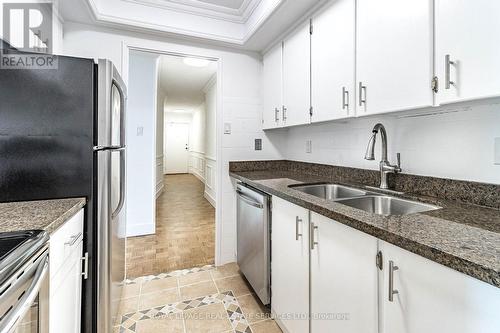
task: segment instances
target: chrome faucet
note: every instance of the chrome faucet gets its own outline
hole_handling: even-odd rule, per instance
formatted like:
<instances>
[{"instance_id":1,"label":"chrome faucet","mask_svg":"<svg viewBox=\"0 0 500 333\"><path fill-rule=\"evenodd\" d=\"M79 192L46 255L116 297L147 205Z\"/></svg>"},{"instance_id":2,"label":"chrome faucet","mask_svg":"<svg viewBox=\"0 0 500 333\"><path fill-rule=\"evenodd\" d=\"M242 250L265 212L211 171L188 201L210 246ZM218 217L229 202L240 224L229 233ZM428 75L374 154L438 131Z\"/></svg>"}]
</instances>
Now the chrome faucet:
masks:
<instances>
[{"instance_id":1,"label":"chrome faucet","mask_svg":"<svg viewBox=\"0 0 500 333\"><path fill-rule=\"evenodd\" d=\"M391 165L388 160L387 153L387 134L384 126L380 122L373 127L372 136L369 141L365 156L366 160L375 160L374 152L376 136L379 131L382 139L382 158L380 162L380 176L381 180L380 184L380 188L387 189L388 187L387 177L388 173L398 173L402 171L400 157L400 153L397 153L397 165Z\"/></svg>"}]
</instances>

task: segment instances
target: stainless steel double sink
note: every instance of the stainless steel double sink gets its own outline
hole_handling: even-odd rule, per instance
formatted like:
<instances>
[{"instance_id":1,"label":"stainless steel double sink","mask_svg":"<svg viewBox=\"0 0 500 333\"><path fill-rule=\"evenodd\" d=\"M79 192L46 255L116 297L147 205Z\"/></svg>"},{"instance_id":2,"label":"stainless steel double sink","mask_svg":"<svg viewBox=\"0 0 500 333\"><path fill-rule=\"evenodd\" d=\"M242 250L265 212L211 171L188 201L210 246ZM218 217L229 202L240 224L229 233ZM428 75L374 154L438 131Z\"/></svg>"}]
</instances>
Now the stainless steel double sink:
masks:
<instances>
[{"instance_id":1,"label":"stainless steel double sink","mask_svg":"<svg viewBox=\"0 0 500 333\"><path fill-rule=\"evenodd\" d=\"M394 197L387 195L337 184L313 184L309 185L293 185L289 187L298 191L318 197L323 199L337 202L353 208L359 209L369 213L388 216L399 215L406 215L440 209L441 207Z\"/></svg>"}]
</instances>

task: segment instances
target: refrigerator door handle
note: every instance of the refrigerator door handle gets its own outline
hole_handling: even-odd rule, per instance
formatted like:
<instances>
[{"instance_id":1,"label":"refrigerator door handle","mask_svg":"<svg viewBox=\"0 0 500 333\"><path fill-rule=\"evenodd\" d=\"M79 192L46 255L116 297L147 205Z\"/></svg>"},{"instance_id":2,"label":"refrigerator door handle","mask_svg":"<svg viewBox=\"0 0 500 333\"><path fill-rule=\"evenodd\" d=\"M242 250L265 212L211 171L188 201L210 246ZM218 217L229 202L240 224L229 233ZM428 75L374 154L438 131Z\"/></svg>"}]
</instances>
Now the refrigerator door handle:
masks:
<instances>
[{"instance_id":1,"label":"refrigerator door handle","mask_svg":"<svg viewBox=\"0 0 500 333\"><path fill-rule=\"evenodd\" d=\"M123 146L94 146L93 149L95 151L116 150L122 150L126 148Z\"/></svg>"},{"instance_id":2,"label":"refrigerator door handle","mask_svg":"<svg viewBox=\"0 0 500 333\"><path fill-rule=\"evenodd\" d=\"M112 213L112 218L115 218L120 212L123 207L125 199L125 148L121 148L116 150L120 151L119 152L120 156L120 189L119 200L118 204L116 208Z\"/></svg>"},{"instance_id":3,"label":"refrigerator door handle","mask_svg":"<svg viewBox=\"0 0 500 333\"><path fill-rule=\"evenodd\" d=\"M126 101L124 88L122 87L122 83L115 78L113 78L112 83L118 90L120 97L120 146L125 146L125 105Z\"/></svg>"}]
</instances>

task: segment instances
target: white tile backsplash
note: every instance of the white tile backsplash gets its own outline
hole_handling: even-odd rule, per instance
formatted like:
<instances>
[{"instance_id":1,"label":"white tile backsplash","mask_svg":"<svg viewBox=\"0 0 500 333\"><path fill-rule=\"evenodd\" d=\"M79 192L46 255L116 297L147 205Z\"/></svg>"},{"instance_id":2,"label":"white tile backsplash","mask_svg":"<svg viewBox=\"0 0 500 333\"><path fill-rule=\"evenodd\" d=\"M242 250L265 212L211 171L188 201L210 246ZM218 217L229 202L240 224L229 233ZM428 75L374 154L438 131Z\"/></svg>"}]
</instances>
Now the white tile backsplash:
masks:
<instances>
[{"instance_id":1,"label":"white tile backsplash","mask_svg":"<svg viewBox=\"0 0 500 333\"><path fill-rule=\"evenodd\" d=\"M373 127L378 121L385 125L388 135L389 158L392 163L396 163L396 153L401 152L402 168L405 173L484 182L500 184L500 166L494 163L494 139L500 136L500 104L490 104L469 107L438 109L447 113L422 115L409 117L399 117L392 115L383 115L375 117L353 119L339 123L327 123L291 128L287 131L282 132L282 145L280 149L286 159L345 166L372 169L378 169L381 151L380 146L381 138L377 136L376 161L364 161L365 150ZM313 140L313 153L306 153L304 148L307 140Z\"/></svg>"}]
</instances>

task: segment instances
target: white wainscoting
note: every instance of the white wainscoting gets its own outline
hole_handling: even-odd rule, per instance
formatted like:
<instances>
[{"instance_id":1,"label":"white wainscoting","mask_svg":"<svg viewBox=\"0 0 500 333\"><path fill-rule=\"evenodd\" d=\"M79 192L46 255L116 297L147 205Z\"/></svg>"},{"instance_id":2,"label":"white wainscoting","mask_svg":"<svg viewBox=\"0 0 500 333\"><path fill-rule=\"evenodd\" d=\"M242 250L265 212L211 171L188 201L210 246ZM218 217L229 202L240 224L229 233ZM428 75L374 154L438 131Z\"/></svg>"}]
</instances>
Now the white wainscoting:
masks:
<instances>
[{"instance_id":1,"label":"white wainscoting","mask_svg":"<svg viewBox=\"0 0 500 333\"><path fill-rule=\"evenodd\" d=\"M205 156L205 187L204 196L211 204L215 209L216 205L216 162L215 158Z\"/></svg>"},{"instance_id":2,"label":"white wainscoting","mask_svg":"<svg viewBox=\"0 0 500 333\"><path fill-rule=\"evenodd\" d=\"M158 155L160 156L156 156L156 180L155 193L157 199L162 193L164 189L163 172L163 155Z\"/></svg>"},{"instance_id":3,"label":"white wainscoting","mask_svg":"<svg viewBox=\"0 0 500 333\"><path fill-rule=\"evenodd\" d=\"M193 174L195 176L201 181L205 184L205 157L203 153L195 152L190 152L189 163L189 173Z\"/></svg>"}]
</instances>

